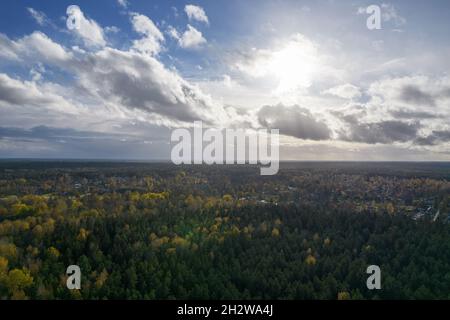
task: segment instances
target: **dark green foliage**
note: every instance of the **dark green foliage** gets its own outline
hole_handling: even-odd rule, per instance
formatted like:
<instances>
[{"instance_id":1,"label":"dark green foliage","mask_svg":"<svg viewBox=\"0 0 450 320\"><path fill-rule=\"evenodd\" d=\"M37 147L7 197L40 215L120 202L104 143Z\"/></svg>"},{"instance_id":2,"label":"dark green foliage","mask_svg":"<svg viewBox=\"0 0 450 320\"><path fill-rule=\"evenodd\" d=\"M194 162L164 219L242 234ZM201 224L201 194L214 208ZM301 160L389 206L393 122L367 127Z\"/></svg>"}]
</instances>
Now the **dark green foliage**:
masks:
<instances>
[{"instance_id":1,"label":"dark green foliage","mask_svg":"<svg viewBox=\"0 0 450 320\"><path fill-rule=\"evenodd\" d=\"M359 173L331 171L327 169L286 169L278 177L258 177L256 169L216 168L182 169L161 165L148 169L119 167L111 169L99 167L93 172L89 167L57 169L47 168L44 175L40 169L6 170L2 174L0 224L0 298L69 299L335 299L450 299L450 227L442 220L434 222L428 217L416 221L403 209L411 205L403 201L412 196L416 211L432 197L436 209L447 210L448 183L444 174L441 179L428 177L379 175L361 169ZM72 292L65 287L66 267L73 264L79 265L82 272L82 290ZM366 286L366 267L375 264L382 269L382 290L368 290ZM394 210L386 206L386 202L393 203Z\"/></svg>"}]
</instances>

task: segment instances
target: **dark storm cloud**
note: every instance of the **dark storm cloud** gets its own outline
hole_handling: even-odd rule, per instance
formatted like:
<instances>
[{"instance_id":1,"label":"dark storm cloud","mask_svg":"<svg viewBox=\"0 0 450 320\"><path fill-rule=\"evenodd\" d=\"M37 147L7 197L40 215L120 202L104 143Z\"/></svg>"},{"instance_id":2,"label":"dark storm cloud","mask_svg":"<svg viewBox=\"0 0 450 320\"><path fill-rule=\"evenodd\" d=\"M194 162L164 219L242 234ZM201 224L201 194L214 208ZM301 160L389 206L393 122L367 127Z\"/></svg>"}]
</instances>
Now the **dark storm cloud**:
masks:
<instances>
[{"instance_id":1,"label":"dark storm cloud","mask_svg":"<svg viewBox=\"0 0 450 320\"><path fill-rule=\"evenodd\" d=\"M371 144L375 144L379 143L386 144L397 142L405 142L414 140L417 136L420 128L420 123L416 122L412 123L408 123L397 120L368 123L361 123L354 117L349 116L342 118L348 125L348 130L345 132L341 132L340 137L343 141L359 142Z\"/></svg>"},{"instance_id":2,"label":"dark storm cloud","mask_svg":"<svg viewBox=\"0 0 450 320\"><path fill-rule=\"evenodd\" d=\"M423 137L418 137L415 141L416 144L424 146L429 146L436 145L443 142L449 142L450 140L450 131L433 131L430 135Z\"/></svg>"},{"instance_id":3,"label":"dark storm cloud","mask_svg":"<svg viewBox=\"0 0 450 320\"><path fill-rule=\"evenodd\" d=\"M439 96L442 98L450 98L450 88L447 88L441 91Z\"/></svg>"},{"instance_id":4,"label":"dark storm cloud","mask_svg":"<svg viewBox=\"0 0 450 320\"><path fill-rule=\"evenodd\" d=\"M330 138L331 131L325 123L317 120L309 110L296 106L287 107L282 105L275 106L265 106L260 109L257 115L260 124L266 128L279 129L281 134L287 135L302 139L317 140L326 140Z\"/></svg>"},{"instance_id":5,"label":"dark storm cloud","mask_svg":"<svg viewBox=\"0 0 450 320\"><path fill-rule=\"evenodd\" d=\"M432 119L439 118L441 115L433 113L428 112L416 111L405 109L401 109L399 110L395 110L390 112L392 116L396 118L403 119Z\"/></svg>"},{"instance_id":6,"label":"dark storm cloud","mask_svg":"<svg viewBox=\"0 0 450 320\"><path fill-rule=\"evenodd\" d=\"M435 106L435 99L432 94L430 94L412 85L407 85L402 88L400 95L400 99L404 101L404 102L411 103L417 105Z\"/></svg>"}]
</instances>

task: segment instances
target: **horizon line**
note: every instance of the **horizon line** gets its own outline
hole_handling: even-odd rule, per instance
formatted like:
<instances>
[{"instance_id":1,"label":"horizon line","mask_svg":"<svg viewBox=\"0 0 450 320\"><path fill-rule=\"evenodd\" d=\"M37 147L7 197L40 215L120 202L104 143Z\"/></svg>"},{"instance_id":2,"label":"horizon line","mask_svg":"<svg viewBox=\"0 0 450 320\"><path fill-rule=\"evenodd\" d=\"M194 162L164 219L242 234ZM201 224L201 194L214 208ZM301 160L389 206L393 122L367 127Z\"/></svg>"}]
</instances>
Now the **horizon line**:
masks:
<instances>
[{"instance_id":1,"label":"horizon line","mask_svg":"<svg viewBox=\"0 0 450 320\"><path fill-rule=\"evenodd\" d=\"M157 163L168 163L173 164L170 159L138 159L132 158L128 159L102 158L42 158L20 157L4 158L0 157L0 162L15 161L25 161L60 162L124 162ZM337 159L335 160L280 160L279 163L307 163L316 162L331 163L335 162L352 163L450 163L450 160L345 160ZM215 165L250 165L249 163L241 164L234 163L230 164L222 163L224 164L212 164ZM183 165L199 165L197 164L180 164ZM206 163L202 163L203 165L207 165Z\"/></svg>"}]
</instances>

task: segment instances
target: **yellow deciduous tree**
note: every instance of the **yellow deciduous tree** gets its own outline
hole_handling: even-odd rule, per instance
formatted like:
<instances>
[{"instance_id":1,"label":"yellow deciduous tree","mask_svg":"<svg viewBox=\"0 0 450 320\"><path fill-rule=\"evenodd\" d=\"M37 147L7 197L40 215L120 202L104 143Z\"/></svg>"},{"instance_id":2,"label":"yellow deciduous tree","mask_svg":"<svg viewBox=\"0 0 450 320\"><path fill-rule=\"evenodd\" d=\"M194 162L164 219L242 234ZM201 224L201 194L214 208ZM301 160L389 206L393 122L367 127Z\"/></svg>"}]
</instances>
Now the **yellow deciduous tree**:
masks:
<instances>
[{"instance_id":1,"label":"yellow deciduous tree","mask_svg":"<svg viewBox=\"0 0 450 320\"><path fill-rule=\"evenodd\" d=\"M77 240L80 241L84 241L86 240L89 233L90 232L83 228L80 228L79 235L78 233Z\"/></svg>"},{"instance_id":2,"label":"yellow deciduous tree","mask_svg":"<svg viewBox=\"0 0 450 320\"><path fill-rule=\"evenodd\" d=\"M27 299L25 294L24 289L32 285L33 281L33 277L32 277L27 269L14 269L9 272L6 281L6 285L11 295L12 299Z\"/></svg>"},{"instance_id":3,"label":"yellow deciduous tree","mask_svg":"<svg viewBox=\"0 0 450 320\"><path fill-rule=\"evenodd\" d=\"M315 265L316 263L316 258L312 255L308 255L305 261L307 265Z\"/></svg>"},{"instance_id":4,"label":"yellow deciduous tree","mask_svg":"<svg viewBox=\"0 0 450 320\"><path fill-rule=\"evenodd\" d=\"M49 255L50 256L54 258L58 258L60 255L60 254L59 250L52 246L47 249L47 251Z\"/></svg>"},{"instance_id":5,"label":"yellow deciduous tree","mask_svg":"<svg viewBox=\"0 0 450 320\"><path fill-rule=\"evenodd\" d=\"M345 291L341 291L343 292L339 292L337 298L339 300L350 300L351 297L349 292Z\"/></svg>"},{"instance_id":6,"label":"yellow deciduous tree","mask_svg":"<svg viewBox=\"0 0 450 320\"><path fill-rule=\"evenodd\" d=\"M100 273L95 282L95 285L97 289L101 288L103 286L107 279L109 274L108 273L106 269L102 269L104 270Z\"/></svg>"},{"instance_id":7,"label":"yellow deciduous tree","mask_svg":"<svg viewBox=\"0 0 450 320\"><path fill-rule=\"evenodd\" d=\"M280 235L280 231L276 228L273 228L272 233L271 233L273 237L278 237Z\"/></svg>"}]
</instances>

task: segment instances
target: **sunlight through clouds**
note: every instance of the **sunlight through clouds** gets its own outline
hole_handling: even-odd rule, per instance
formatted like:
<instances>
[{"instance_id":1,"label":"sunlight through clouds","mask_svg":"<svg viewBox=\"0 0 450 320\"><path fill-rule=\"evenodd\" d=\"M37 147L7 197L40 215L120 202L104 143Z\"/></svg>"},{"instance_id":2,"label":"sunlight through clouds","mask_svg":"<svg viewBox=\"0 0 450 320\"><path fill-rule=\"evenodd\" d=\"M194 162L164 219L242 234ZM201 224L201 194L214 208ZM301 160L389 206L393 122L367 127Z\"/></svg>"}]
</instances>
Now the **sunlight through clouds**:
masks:
<instances>
[{"instance_id":1,"label":"sunlight through clouds","mask_svg":"<svg viewBox=\"0 0 450 320\"><path fill-rule=\"evenodd\" d=\"M266 126L279 127L281 135L299 146L314 140L318 149L325 144L341 144L343 150L350 150L353 142L363 153L376 145L387 145L415 152L419 150L431 157L439 150L450 150L449 102L450 82L445 71L450 68L447 56L450 52L440 12L429 9L436 17L436 26L424 23L401 5L386 3L380 5L383 28L374 32L367 29L365 4L361 1L338 6L333 2L323 1L308 5L282 0L277 7L271 2L261 1L259 8L220 1L204 3L200 6L186 1L176 5L160 2L151 6L130 1L115 1L111 6L70 6L55 12L37 4L32 7L16 5L25 23L21 32L10 29L0 30L0 116L0 127L11 125L27 128L51 124L57 127L85 128L89 126L102 132L122 130L128 122L144 123L148 127L154 126L177 127L199 120L222 127L239 125L252 130Z\"/></svg>"}]
</instances>

